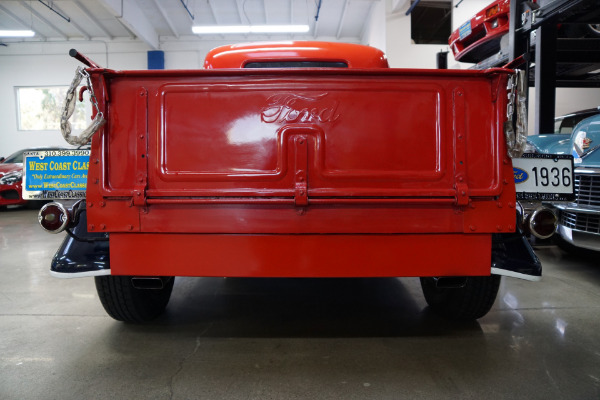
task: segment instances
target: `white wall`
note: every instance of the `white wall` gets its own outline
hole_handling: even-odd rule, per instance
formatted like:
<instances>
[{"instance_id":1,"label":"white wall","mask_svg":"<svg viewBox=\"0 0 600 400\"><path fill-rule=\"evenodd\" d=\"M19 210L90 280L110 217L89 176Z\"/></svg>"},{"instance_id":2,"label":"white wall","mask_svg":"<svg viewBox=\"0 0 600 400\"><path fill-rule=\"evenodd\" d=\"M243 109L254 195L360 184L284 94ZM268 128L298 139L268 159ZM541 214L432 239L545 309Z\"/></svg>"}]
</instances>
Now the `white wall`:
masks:
<instances>
[{"instance_id":1,"label":"white wall","mask_svg":"<svg viewBox=\"0 0 600 400\"><path fill-rule=\"evenodd\" d=\"M17 119L16 87L29 86L68 86L72 81L76 68L83 64L67 55L70 49L75 48L101 66L116 69L146 69L148 47L139 41L114 41L109 43L94 41L90 42L30 42L11 44L7 47L0 47L0 156L6 156L18 150L30 147L53 146L69 147L59 131L19 131ZM211 49L226 42L199 41L195 40L188 43L166 43L163 47L165 51L165 69L197 69L202 67L204 56Z\"/></svg>"},{"instance_id":2,"label":"white wall","mask_svg":"<svg viewBox=\"0 0 600 400\"><path fill-rule=\"evenodd\" d=\"M395 2L391 0L386 0L388 12L386 18L386 41L387 47L386 51L389 64L393 68L436 68L436 53L440 51L447 51L448 45L416 45L411 42L411 17L405 15L410 5L410 1L407 1L394 11Z\"/></svg>"},{"instance_id":3,"label":"white wall","mask_svg":"<svg viewBox=\"0 0 600 400\"><path fill-rule=\"evenodd\" d=\"M555 112L555 116L565 115L575 111L592 108L600 106L600 88L557 88L556 91ZM535 128L535 108L536 104L535 93L535 88L530 88L529 104L528 129L529 134L534 134Z\"/></svg>"},{"instance_id":4,"label":"white wall","mask_svg":"<svg viewBox=\"0 0 600 400\"><path fill-rule=\"evenodd\" d=\"M381 23L386 19L386 1L378 1L372 6L362 43L379 49L385 52L387 46L386 41L387 32L385 23Z\"/></svg>"},{"instance_id":5,"label":"white wall","mask_svg":"<svg viewBox=\"0 0 600 400\"><path fill-rule=\"evenodd\" d=\"M448 44L424 45L418 45L411 42L411 15L405 15L410 6L410 0L386 0L387 8L386 24L387 38L387 55L391 66L395 68L436 68L436 54L441 51L450 51ZM488 4L491 0L464 0L457 9L454 5L459 1L453 0L452 15L452 30L456 29L464 22ZM468 68L472 64L459 63L455 61L451 52L448 55L448 66L455 69Z\"/></svg>"},{"instance_id":6,"label":"white wall","mask_svg":"<svg viewBox=\"0 0 600 400\"><path fill-rule=\"evenodd\" d=\"M5 156L17 150L29 147L48 146L68 146L59 131L19 131L17 121L16 87L27 86L68 86L72 80L79 62L68 55L69 50L74 47L78 49L100 65L114 65L124 69L129 68L133 69L146 68L146 49L135 43L138 50L129 47L125 52L122 44L114 46L115 53L109 52L104 43L69 43L32 43L12 44L4 48L0 47L0 115L0 156Z\"/></svg>"}]
</instances>

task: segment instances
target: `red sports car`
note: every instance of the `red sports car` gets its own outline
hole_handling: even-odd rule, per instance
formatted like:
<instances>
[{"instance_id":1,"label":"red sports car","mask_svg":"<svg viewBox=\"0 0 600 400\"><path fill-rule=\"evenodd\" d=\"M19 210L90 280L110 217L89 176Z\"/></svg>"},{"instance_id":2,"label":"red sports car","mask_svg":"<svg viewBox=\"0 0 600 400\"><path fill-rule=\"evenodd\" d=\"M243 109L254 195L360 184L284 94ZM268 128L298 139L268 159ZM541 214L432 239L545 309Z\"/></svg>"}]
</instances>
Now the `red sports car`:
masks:
<instances>
[{"instance_id":1,"label":"red sports car","mask_svg":"<svg viewBox=\"0 0 600 400\"><path fill-rule=\"evenodd\" d=\"M480 11L472 18L463 24L451 34L448 42L456 60L462 62L478 63L501 51L501 40L509 31L509 22L510 0L496 0ZM557 25L558 31L558 37L571 38L583 38L587 37L596 38L600 37L600 24L572 23L561 23ZM532 0L533 3L544 4L551 4L552 0ZM597 2L590 1L592 9L596 6Z\"/></svg>"},{"instance_id":2,"label":"red sports car","mask_svg":"<svg viewBox=\"0 0 600 400\"><path fill-rule=\"evenodd\" d=\"M500 39L509 31L509 18L510 0L496 0L485 8L477 13L473 18L463 24L450 35L449 44L456 60L462 62L467 62L476 63L500 51Z\"/></svg>"}]
</instances>

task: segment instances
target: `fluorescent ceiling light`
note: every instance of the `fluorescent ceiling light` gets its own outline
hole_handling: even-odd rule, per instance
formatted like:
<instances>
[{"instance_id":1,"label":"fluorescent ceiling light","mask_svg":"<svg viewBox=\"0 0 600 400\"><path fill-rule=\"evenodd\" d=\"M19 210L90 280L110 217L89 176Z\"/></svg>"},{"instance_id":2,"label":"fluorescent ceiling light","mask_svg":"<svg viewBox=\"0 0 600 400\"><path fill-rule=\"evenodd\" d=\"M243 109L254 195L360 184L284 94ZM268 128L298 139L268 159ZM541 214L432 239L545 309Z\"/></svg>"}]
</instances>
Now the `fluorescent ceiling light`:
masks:
<instances>
[{"instance_id":1,"label":"fluorescent ceiling light","mask_svg":"<svg viewBox=\"0 0 600 400\"><path fill-rule=\"evenodd\" d=\"M309 31L309 25L236 25L232 26L216 25L211 26L193 26L192 29L193 33L198 34L234 34L263 33L305 33Z\"/></svg>"},{"instance_id":2,"label":"fluorescent ceiling light","mask_svg":"<svg viewBox=\"0 0 600 400\"><path fill-rule=\"evenodd\" d=\"M30 30L0 30L0 37L33 37L35 34L35 32Z\"/></svg>"}]
</instances>

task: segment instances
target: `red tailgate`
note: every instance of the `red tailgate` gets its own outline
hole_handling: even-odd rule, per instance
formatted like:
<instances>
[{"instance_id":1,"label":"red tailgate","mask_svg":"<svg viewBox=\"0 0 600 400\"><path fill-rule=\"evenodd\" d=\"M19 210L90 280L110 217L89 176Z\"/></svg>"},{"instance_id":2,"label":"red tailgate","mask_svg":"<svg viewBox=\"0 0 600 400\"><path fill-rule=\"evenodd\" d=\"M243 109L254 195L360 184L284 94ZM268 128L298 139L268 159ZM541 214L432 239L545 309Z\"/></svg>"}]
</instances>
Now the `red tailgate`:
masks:
<instances>
[{"instance_id":1,"label":"red tailgate","mask_svg":"<svg viewBox=\"0 0 600 400\"><path fill-rule=\"evenodd\" d=\"M476 213L488 213L476 231L510 230L509 224L514 224L514 210L498 207L495 201L506 192L503 177L506 170L502 127L505 98L497 95L506 88L506 71L443 71L383 70L326 71L291 70L273 71L223 70L219 71L123 72L101 71L109 99L104 105L110 120L94 143L94 152L103 168L90 167L90 177L97 176L98 184L89 186L88 200L114 209L114 213L104 212L101 221L90 211L90 220L110 231L243 233L441 233L470 231L470 220L481 219Z\"/></svg>"}]
</instances>

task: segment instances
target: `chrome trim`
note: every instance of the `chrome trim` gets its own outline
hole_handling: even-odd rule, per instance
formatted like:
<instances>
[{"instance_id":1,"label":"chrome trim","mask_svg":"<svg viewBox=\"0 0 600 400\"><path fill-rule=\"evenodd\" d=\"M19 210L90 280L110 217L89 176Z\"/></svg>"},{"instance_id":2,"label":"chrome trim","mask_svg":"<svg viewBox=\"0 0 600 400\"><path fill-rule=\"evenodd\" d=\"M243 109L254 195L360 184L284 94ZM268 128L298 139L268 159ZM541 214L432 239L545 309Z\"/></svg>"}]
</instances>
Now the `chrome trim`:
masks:
<instances>
[{"instance_id":1,"label":"chrome trim","mask_svg":"<svg viewBox=\"0 0 600 400\"><path fill-rule=\"evenodd\" d=\"M562 204L552 204L554 208L558 209L562 211L575 212L591 214L600 214L600 210L598 209L591 209L580 207L566 206Z\"/></svg>"},{"instance_id":2,"label":"chrome trim","mask_svg":"<svg viewBox=\"0 0 600 400\"><path fill-rule=\"evenodd\" d=\"M42 206L38 213L38 222L42 228L47 232L55 234L62 232L67 228L72 219L71 215L66 207L62 204L58 202L51 202ZM61 218L61 225L57 229L53 230L47 229L43 226L42 222L43 218L42 215L43 211L50 207L54 207L53 206L57 207L65 218Z\"/></svg>"},{"instance_id":3,"label":"chrome trim","mask_svg":"<svg viewBox=\"0 0 600 400\"><path fill-rule=\"evenodd\" d=\"M575 167L574 173L589 174L596 174L600 175L600 168L593 168L581 167L577 167L576 169Z\"/></svg>"},{"instance_id":4,"label":"chrome trim","mask_svg":"<svg viewBox=\"0 0 600 400\"><path fill-rule=\"evenodd\" d=\"M558 233L562 239L574 246L596 251L600 251L600 234L595 234L576 230L559 225L558 229Z\"/></svg>"},{"instance_id":5,"label":"chrome trim","mask_svg":"<svg viewBox=\"0 0 600 400\"><path fill-rule=\"evenodd\" d=\"M101 276L111 275L111 269L105 269L103 270L89 271L73 273L62 273L53 271L49 271L51 276L57 278L66 279L86 277Z\"/></svg>"},{"instance_id":6,"label":"chrome trim","mask_svg":"<svg viewBox=\"0 0 600 400\"><path fill-rule=\"evenodd\" d=\"M497 268L492 267L491 270L491 274L506 276L535 282L539 281L543 278L540 276L527 275L525 274L516 272Z\"/></svg>"}]
</instances>

